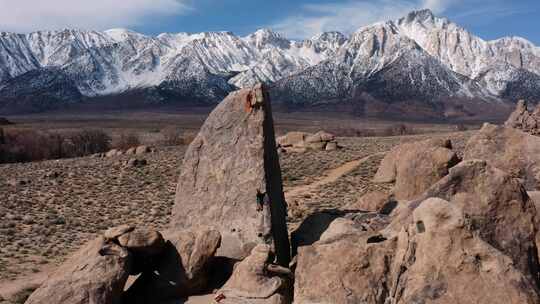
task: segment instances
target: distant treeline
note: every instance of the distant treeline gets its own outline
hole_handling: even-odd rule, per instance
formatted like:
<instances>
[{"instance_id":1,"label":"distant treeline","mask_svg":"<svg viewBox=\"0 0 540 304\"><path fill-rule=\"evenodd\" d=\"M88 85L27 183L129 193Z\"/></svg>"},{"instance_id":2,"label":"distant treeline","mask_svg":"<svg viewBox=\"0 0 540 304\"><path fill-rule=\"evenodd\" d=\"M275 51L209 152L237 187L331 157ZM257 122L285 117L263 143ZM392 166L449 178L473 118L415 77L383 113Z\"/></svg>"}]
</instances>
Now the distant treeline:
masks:
<instances>
[{"instance_id":1,"label":"distant treeline","mask_svg":"<svg viewBox=\"0 0 540 304\"><path fill-rule=\"evenodd\" d=\"M111 147L111 138L104 131L91 129L76 131L54 132L48 132L29 129L4 129L0 128L0 163L28 162L31 161L77 157L99 153L108 151Z\"/></svg>"}]
</instances>

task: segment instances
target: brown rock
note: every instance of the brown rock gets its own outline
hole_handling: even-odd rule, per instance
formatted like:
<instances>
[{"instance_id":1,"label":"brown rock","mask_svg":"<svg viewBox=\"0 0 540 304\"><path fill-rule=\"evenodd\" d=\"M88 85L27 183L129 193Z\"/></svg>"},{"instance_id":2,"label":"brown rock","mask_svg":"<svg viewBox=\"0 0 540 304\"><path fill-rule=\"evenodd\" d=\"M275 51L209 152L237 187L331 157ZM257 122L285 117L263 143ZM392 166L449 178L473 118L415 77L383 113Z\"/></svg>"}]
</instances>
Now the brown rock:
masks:
<instances>
[{"instance_id":1,"label":"brown rock","mask_svg":"<svg viewBox=\"0 0 540 304\"><path fill-rule=\"evenodd\" d=\"M374 191L366 194L362 196L355 202L345 207L345 209L352 210L358 210L372 212L379 212L389 205L393 203L397 204L394 199L392 195L378 191Z\"/></svg>"},{"instance_id":2,"label":"brown rock","mask_svg":"<svg viewBox=\"0 0 540 304\"><path fill-rule=\"evenodd\" d=\"M311 143L306 143L305 147L308 149L320 151L318 150L325 150L326 144L326 142L315 142Z\"/></svg>"},{"instance_id":3,"label":"brown rock","mask_svg":"<svg viewBox=\"0 0 540 304\"><path fill-rule=\"evenodd\" d=\"M429 189L417 200L398 206L394 212L397 214L391 226L394 231L399 231L403 223L402 219L409 217L411 213L423 200L434 197L443 199L460 207L462 211L470 220L470 224L480 233L485 241L511 258L516 268L526 274L537 275L538 269L532 269L529 265L537 265L537 261L531 261L531 252L536 252L536 247L534 243L536 232L534 228L535 216L535 207L519 180L481 160L466 160L451 169L449 174L443 178Z\"/></svg>"},{"instance_id":4,"label":"brown rock","mask_svg":"<svg viewBox=\"0 0 540 304\"><path fill-rule=\"evenodd\" d=\"M540 107L537 107L534 112L528 110L526 101L520 100L517 104L515 111L510 115L508 119L505 123L505 127L515 128L531 134L536 135L540 134Z\"/></svg>"},{"instance_id":5,"label":"brown rock","mask_svg":"<svg viewBox=\"0 0 540 304\"><path fill-rule=\"evenodd\" d=\"M128 149L127 149L125 153L127 155L135 155L136 153L136 149L138 148L133 147Z\"/></svg>"},{"instance_id":6,"label":"brown rock","mask_svg":"<svg viewBox=\"0 0 540 304\"><path fill-rule=\"evenodd\" d=\"M521 272L515 266L509 257L484 240L483 229L477 234L460 206L440 199L433 198L422 202L420 206L414 210L410 225L398 235L398 247L393 265L393 273L400 276L395 278L397 283L391 290L396 303L415 303L419 301L438 303L538 303L539 299L537 291L532 280Z\"/></svg>"},{"instance_id":7,"label":"brown rock","mask_svg":"<svg viewBox=\"0 0 540 304\"><path fill-rule=\"evenodd\" d=\"M325 150L328 151L334 151L338 149L338 146L336 142L328 142L326 145Z\"/></svg>"},{"instance_id":8,"label":"brown rock","mask_svg":"<svg viewBox=\"0 0 540 304\"><path fill-rule=\"evenodd\" d=\"M488 124L484 124L481 130L476 133L467 143L464 153L464 159L482 159L490 162L490 164L509 173L513 176L520 179L528 190L540 189L540 138L526 133L516 129Z\"/></svg>"},{"instance_id":9,"label":"brown rock","mask_svg":"<svg viewBox=\"0 0 540 304\"><path fill-rule=\"evenodd\" d=\"M87 304L91 303L110 304L120 303L122 292L130 272L131 262L131 256L127 250L115 244L105 244L105 238L99 237L89 243L70 258L51 275L29 298L25 303L30 304L36 304L40 303L47 304L53 303L58 304Z\"/></svg>"},{"instance_id":10,"label":"brown rock","mask_svg":"<svg viewBox=\"0 0 540 304\"><path fill-rule=\"evenodd\" d=\"M304 142L305 138L309 135L307 133L301 132L290 132L276 139L278 145L282 147L288 147L297 145Z\"/></svg>"},{"instance_id":11,"label":"brown rock","mask_svg":"<svg viewBox=\"0 0 540 304\"><path fill-rule=\"evenodd\" d=\"M115 149L113 149L109 151L105 154L105 157L109 158L112 157L120 156L124 153L122 151Z\"/></svg>"},{"instance_id":12,"label":"brown rock","mask_svg":"<svg viewBox=\"0 0 540 304\"><path fill-rule=\"evenodd\" d=\"M220 244L221 238L218 231L209 229L203 229L199 230L189 230L177 232L169 231L164 232L167 242L162 254L157 257L157 264L151 269L141 275L129 289L124 298L124 302L133 304L138 303L153 303L174 298L184 297L200 293L208 287L210 264Z\"/></svg>"},{"instance_id":13,"label":"brown rock","mask_svg":"<svg viewBox=\"0 0 540 304\"><path fill-rule=\"evenodd\" d=\"M157 231L150 229L137 228L137 229L124 233L117 238L120 245L126 248L135 253L139 253L145 255L155 255L160 253L164 248L165 242L161 234Z\"/></svg>"},{"instance_id":14,"label":"brown rock","mask_svg":"<svg viewBox=\"0 0 540 304\"><path fill-rule=\"evenodd\" d=\"M151 148L147 147L149 146L140 146L136 148L135 153L137 155L139 155L149 153L151 152Z\"/></svg>"},{"instance_id":15,"label":"brown rock","mask_svg":"<svg viewBox=\"0 0 540 304\"><path fill-rule=\"evenodd\" d=\"M286 292L286 288L288 280L287 275L288 269L278 270L284 277L272 272L273 267L270 267L271 255L271 249L269 245L261 244L255 247L247 258L236 266L231 277L223 287L217 294L225 296L225 303L266 303L270 304L287 303L289 302Z\"/></svg>"},{"instance_id":16,"label":"brown rock","mask_svg":"<svg viewBox=\"0 0 540 304\"><path fill-rule=\"evenodd\" d=\"M126 225L121 225L116 227L110 228L104 232L104 237L108 240L115 240L120 236L126 233L133 231L135 228L134 226L125 224Z\"/></svg>"},{"instance_id":17,"label":"brown rock","mask_svg":"<svg viewBox=\"0 0 540 304\"><path fill-rule=\"evenodd\" d=\"M407 200L415 198L448 173L448 169L457 164L460 160L456 154L451 149L451 142L448 140L427 140L423 141L403 144L396 147L389 152L382 161L374 178L374 182L381 183L386 183L395 182L394 193L397 200Z\"/></svg>"},{"instance_id":18,"label":"brown rock","mask_svg":"<svg viewBox=\"0 0 540 304\"><path fill-rule=\"evenodd\" d=\"M351 219L336 217L325 217L327 220L313 220L328 228L321 232L321 228L311 227L310 232L319 231L317 236L303 237L298 249L297 266L295 274L294 299L296 303L384 303L389 296L390 282L390 270L393 253L396 247L396 242L391 240L381 240L377 238L377 233L372 231L366 231L358 225L368 219L355 221Z\"/></svg>"},{"instance_id":19,"label":"brown rock","mask_svg":"<svg viewBox=\"0 0 540 304\"><path fill-rule=\"evenodd\" d=\"M290 251L286 221L287 212L282 187L281 174L275 141L270 101L267 93L261 85L250 89L245 89L231 93L227 98L223 100L209 116L199 133L186 152L182 166L173 210L171 227L176 231L201 226L211 226L220 232L223 240L218 255L239 259L245 258L256 244L272 241L276 249L277 259L281 265L288 265L290 258ZM267 194L270 202L268 210L271 214L271 235L266 235L264 224L268 214L260 209L257 202L257 191Z\"/></svg>"}]
</instances>

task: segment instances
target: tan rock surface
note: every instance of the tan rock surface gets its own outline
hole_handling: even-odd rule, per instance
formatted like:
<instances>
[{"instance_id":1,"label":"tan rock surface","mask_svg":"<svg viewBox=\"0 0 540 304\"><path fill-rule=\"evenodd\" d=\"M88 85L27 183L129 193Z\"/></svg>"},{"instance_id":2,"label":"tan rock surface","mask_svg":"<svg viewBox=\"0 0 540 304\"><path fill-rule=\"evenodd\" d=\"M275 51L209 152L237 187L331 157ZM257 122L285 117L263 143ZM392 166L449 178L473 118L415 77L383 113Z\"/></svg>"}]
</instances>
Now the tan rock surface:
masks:
<instances>
[{"instance_id":1,"label":"tan rock surface","mask_svg":"<svg viewBox=\"0 0 540 304\"><path fill-rule=\"evenodd\" d=\"M425 141L403 144L391 150L384 158L374 178L374 182L381 183L388 183L395 182L394 193L397 200L407 200L415 198L448 173L448 169L455 165L460 161L456 153L451 150L451 144L449 140L425 140Z\"/></svg>"},{"instance_id":2,"label":"tan rock surface","mask_svg":"<svg viewBox=\"0 0 540 304\"><path fill-rule=\"evenodd\" d=\"M120 303L122 292L130 272L131 262L131 256L127 250L115 244L105 243L105 238L99 236L77 252L60 267L33 293L25 303L30 304L88 304L92 303L109 304Z\"/></svg>"},{"instance_id":3,"label":"tan rock surface","mask_svg":"<svg viewBox=\"0 0 540 304\"><path fill-rule=\"evenodd\" d=\"M171 228L178 230L194 228L200 226L211 226L218 230L222 237L222 245L218 254L228 257L241 259L247 256L252 248L271 239L275 245L277 257L280 264L288 266L290 255L286 218L287 212L283 193L280 168L274 135L270 101L267 93L261 85L251 89L245 89L232 93L211 113L186 153L181 170L173 212ZM262 227L266 213L258 210L257 191L267 194L270 200L271 226L271 235L263 235L266 228Z\"/></svg>"},{"instance_id":4,"label":"tan rock surface","mask_svg":"<svg viewBox=\"0 0 540 304\"><path fill-rule=\"evenodd\" d=\"M467 143L464 153L464 159L483 159L488 161L493 165L509 173L513 176L522 180L522 182L528 190L540 189L540 137L534 136L513 128L498 126L490 124L484 124L481 130L474 135Z\"/></svg>"}]
</instances>

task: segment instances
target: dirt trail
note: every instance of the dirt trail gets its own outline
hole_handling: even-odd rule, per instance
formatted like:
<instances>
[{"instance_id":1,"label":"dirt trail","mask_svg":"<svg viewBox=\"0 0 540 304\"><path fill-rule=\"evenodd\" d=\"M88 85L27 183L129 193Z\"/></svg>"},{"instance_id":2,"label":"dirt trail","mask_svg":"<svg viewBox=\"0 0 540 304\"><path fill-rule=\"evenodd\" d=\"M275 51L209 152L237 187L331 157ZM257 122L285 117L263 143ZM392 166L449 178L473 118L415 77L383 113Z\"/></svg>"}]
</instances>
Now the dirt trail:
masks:
<instances>
[{"instance_id":1,"label":"dirt trail","mask_svg":"<svg viewBox=\"0 0 540 304\"><path fill-rule=\"evenodd\" d=\"M323 177L314 182L310 184L293 187L285 189L285 195L286 201L299 197L312 191L322 186L336 181L343 176L351 172L359 166L368 160L372 157L379 155L383 155L388 152L380 152L378 153L372 154L360 159L351 161L344 164L336 168L326 171Z\"/></svg>"}]
</instances>

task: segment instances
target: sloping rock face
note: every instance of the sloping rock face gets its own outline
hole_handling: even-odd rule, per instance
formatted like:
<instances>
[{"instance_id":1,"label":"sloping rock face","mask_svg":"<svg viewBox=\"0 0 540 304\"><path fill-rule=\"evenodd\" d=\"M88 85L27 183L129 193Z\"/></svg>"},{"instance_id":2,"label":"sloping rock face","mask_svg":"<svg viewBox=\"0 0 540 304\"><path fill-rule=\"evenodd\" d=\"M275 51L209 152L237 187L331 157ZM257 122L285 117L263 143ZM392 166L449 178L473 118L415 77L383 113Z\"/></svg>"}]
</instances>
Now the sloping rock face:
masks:
<instances>
[{"instance_id":1,"label":"sloping rock face","mask_svg":"<svg viewBox=\"0 0 540 304\"><path fill-rule=\"evenodd\" d=\"M319 236L306 238L299 242L295 286L295 303L468 303L540 303L537 249L535 242L535 208L519 181L502 171L489 165L485 161L476 160L463 162L449 170L449 174L431 187L416 200L402 203L389 215L370 213L351 213L325 221ZM311 231L318 231L311 226Z\"/></svg>"},{"instance_id":2,"label":"sloping rock face","mask_svg":"<svg viewBox=\"0 0 540 304\"><path fill-rule=\"evenodd\" d=\"M304 241L298 249L297 266L295 273L295 279L294 298L296 303L383 303L389 295L390 287L390 265L396 245L396 241L371 242L376 238L369 239L377 234L371 229L364 226L372 227L368 222L368 217L358 219L342 218L334 219L323 233L317 238L296 236ZM311 245L306 240L317 241ZM328 218L327 214L321 217ZM319 222L317 219L312 222Z\"/></svg>"},{"instance_id":3,"label":"sloping rock face","mask_svg":"<svg viewBox=\"0 0 540 304\"><path fill-rule=\"evenodd\" d=\"M201 230L171 231L164 232L164 237L167 241L163 252L155 258L155 265L143 273L126 292L123 298L124 303L136 304L141 303L155 303L176 298L185 297L205 291L209 280L209 269L211 261L220 245L221 237L218 231L210 229L199 229Z\"/></svg>"},{"instance_id":4,"label":"sloping rock face","mask_svg":"<svg viewBox=\"0 0 540 304\"><path fill-rule=\"evenodd\" d=\"M116 244L107 242L105 238L100 236L86 245L60 267L29 298L25 303L30 304L85 304L94 303L113 304L120 303L123 289L131 271L132 263L132 256L128 250Z\"/></svg>"},{"instance_id":5,"label":"sloping rock face","mask_svg":"<svg viewBox=\"0 0 540 304\"><path fill-rule=\"evenodd\" d=\"M432 198L422 202L420 206L414 210L410 223L398 236L398 246L393 263L394 283L391 292L391 298L397 303L487 303L539 303L539 298L534 281L513 264L512 259L490 244L480 230L480 236L477 236L470 220L458 205L436 198Z\"/></svg>"},{"instance_id":6,"label":"sloping rock face","mask_svg":"<svg viewBox=\"0 0 540 304\"><path fill-rule=\"evenodd\" d=\"M394 192L396 200L406 200L413 199L419 195L444 176L448 174L448 169L459 163L460 159L452 150L452 146L450 140L426 140L420 142L408 143L397 146L388 153L383 160L374 178L374 182L379 183L388 183L395 182Z\"/></svg>"},{"instance_id":7,"label":"sloping rock face","mask_svg":"<svg viewBox=\"0 0 540 304\"><path fill-rule=\"evenodd\" d=\"M527 105L526 101L520 100L517 105L515 111L510 115L508 119L505 123L505 126L521 130L530 134L535 135L540 135L540 107L538 107L533 111L529 111Z\"/></svg>"},{"instance_id":8,"label":"sloping rock face","mask_svg":"<svg viewBox=\"0 0 540 304\"><path fill-rule=\"evenodd\" d=\"M254 303L267 304L273 304L290 303L290 295L286 294L291 272L286 268L271 264L272 256L271 247L265 244L261 244L256 246L248 257L237 265L231 277L223 287L216 295L223 298L219 303L230 304Z\"/></svg>"},{"instance_id":9,"label":"sloping rock face","mask_svg":"<svg viewBox=\"0 0 540 304\"><path fill-rule=\"evenodd\" d=\"M222 243L218 255L239 259L245 258L257 244L273 243L279 264L286 266L290 260L290 251L286 221L287 212L283 193L280 168L276 145L269 97L265 89L260 85L250 89L245 89L231 93L209 116L195 139L187 150L182 166L172 216L171 228L177 230L201 226L212 226L221 233ZM258 197L266 208L258 203Z\"/></svg>"},{"instance_id":10,"label":"sloping rock face","mask_svg":"<svg viewBox=\"0 0 540 304\"><path fill-rule=\"evenodd\" d=\"M488 161L493 165L509 173L513 176L520 179L528 190L540 189L540 138L513 128L498 126L490 124L484 124L481 130L474 135L467 143L464 153L464 159L483 159Z\"/></svg>"}]
</instances>

